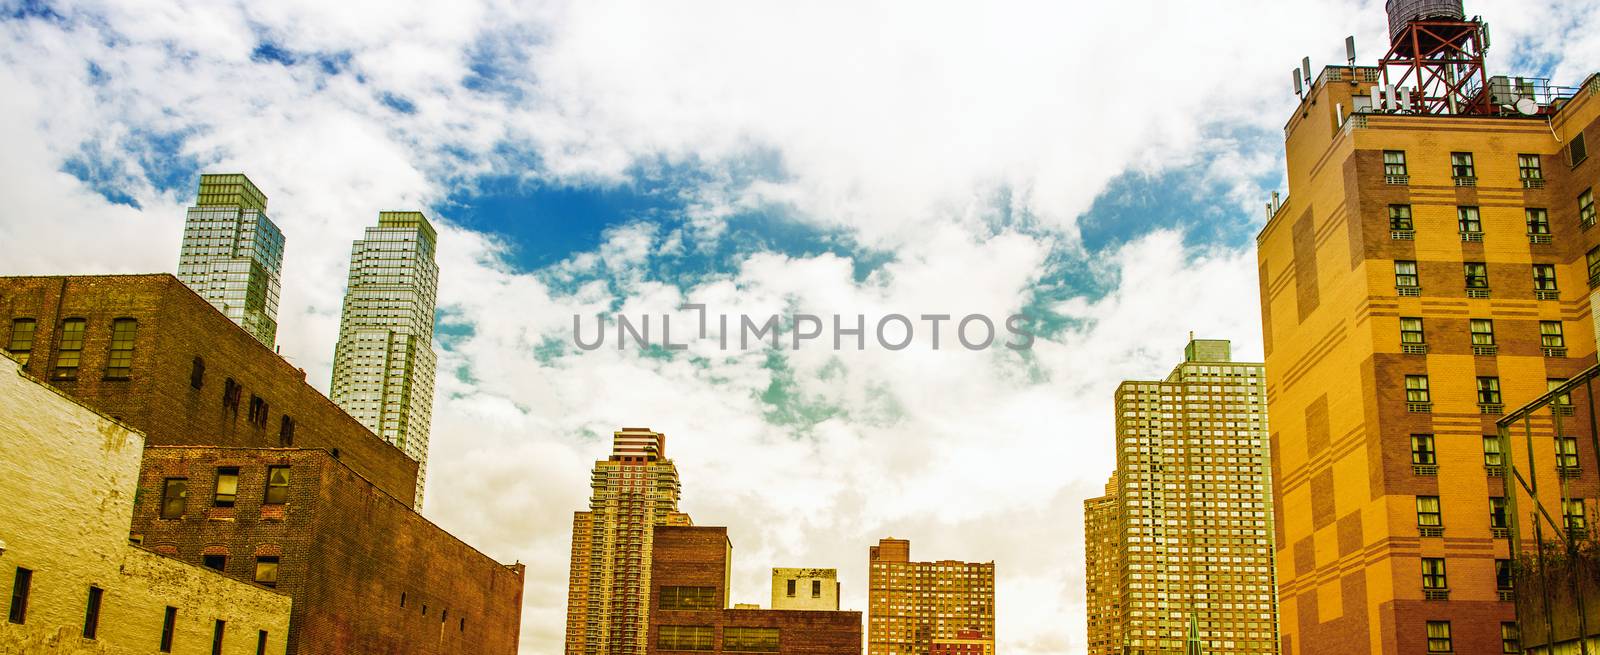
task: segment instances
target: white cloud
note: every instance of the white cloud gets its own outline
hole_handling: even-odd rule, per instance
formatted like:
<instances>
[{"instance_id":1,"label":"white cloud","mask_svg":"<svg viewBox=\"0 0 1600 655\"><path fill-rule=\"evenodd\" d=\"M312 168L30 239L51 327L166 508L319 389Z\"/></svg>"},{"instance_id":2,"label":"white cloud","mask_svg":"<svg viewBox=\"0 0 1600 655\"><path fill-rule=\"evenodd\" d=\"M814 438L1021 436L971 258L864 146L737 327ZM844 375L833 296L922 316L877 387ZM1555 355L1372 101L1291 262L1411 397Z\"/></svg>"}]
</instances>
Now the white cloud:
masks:
<instances>
[{"instance_id":1,"label":"white cloud","mask_svg":"<svg viewBox=\"0 0 1600 655\"><path fill-rule=\"evenodd\" d=\"M1202 180L1254 222L1262 178L1278 166L1276 131L1292 105L1286 70L1303 55L1341 62L1343 35L1357 33L1370 60L1384 32L1381 2L1143 1L1110 5L918 3L383 2L121 2L61 3L65 20L0 21L0 187L8 206L0 222L0 273L172 270L188 191L152 184L174 166L150 139L181 141L178 157L209 170L244 170L270 195L270 213L289 235L279 341L320 386L328 376L349 244L382 208L429 208L488 174L556 184L619 185L658 175L689 185L682 229L637 222L609 226L599 244L534 274L514 269L514 244L439 216L443 308L452 327L471 329L441 356L427 515L492 555L529 564L523 651L550 654L560 647L571 511L585 507L587 470L616 426L643 424L665 431L685 479L684 507L702 523L733 528L737 599L763 600L768 565L836 566L843 571L847 605L864 609L866 546L887 535L912 538L918 555L998 561L1001 643L1007 653L1083 652L1080 508L1112 468L1110 394L1120 379L1164 375L1189 332L1233 339L1240 358L1260 358L1254 267L1248 245L1197 247L1177 232L1130 229L1128 242L1109 252L1083 252L1075 221L1114 176L1204 165ZM569 341L572 316L611 310L663 314L690 300L727 312L1012 314L1064 259L1092 273L1109 293L1054 304L1075 326L1021 358L1006 351L944 351L788 352L779 378L762 352L722 353L706 342L670 361L612 349L540 358L535 349ZM1473 1L1496 26L1495 62L1552 60L1560 83L1576 83L1598 60L1600 2ZM728 272L673 283L650 277L651 265L709 251L741 227L728 221L742 213L782 214L895 256L863 278L845 256L746 252ZM62 169L68 160L92 164L97 185L131 197L140 208L111 203ZM299 64L251 59L262 35ZM415 107L406 114L384 104L386 94ZM776 381L787 403L766 403Z\"/></svg>"}]
</instances>

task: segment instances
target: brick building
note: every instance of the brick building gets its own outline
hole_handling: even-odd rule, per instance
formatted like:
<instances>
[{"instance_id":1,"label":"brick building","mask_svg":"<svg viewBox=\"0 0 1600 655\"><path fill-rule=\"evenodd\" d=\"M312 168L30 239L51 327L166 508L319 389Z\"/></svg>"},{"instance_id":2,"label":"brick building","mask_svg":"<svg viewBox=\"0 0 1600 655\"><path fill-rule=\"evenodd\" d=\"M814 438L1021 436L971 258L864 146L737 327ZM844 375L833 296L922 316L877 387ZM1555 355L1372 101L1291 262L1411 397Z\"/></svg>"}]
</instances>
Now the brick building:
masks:
<instances>
[{"instance_id":1,"label":"brick building","mask_svg":"<svg viewBox=\"0 0 1600 655\"><path fill-rule=\"evenodd\" d=\"M860 655L862 643L862 617L859 611L727 609L732 547L724 527L657 525L654 530L651 576L648 654L682 651L710 652L777 653L784 655Z\"/></svg>"},{"instance_id":2,"label":"brick building","mask_svg":"<svg viewBox=\"0 0 1600 655\"><path fill-rule=\"evenodd\" d=\"M155 446L147 448L139 481L139 503L134 507L133 533L148 548L175 558L217 568L230 577L272 587L295 598L288 653L406 652L411 653L516 653L525 567L497 563L437 527L406 506L412 495L396 496L379 489L340 459L321 449Z\"/></svg>"},{"instance_id":3,"label":"brick building","mask_svg":"<svg viewBox=\"0 0 1600 655\"><path fill-rule=\"evenodd\" d=\"M1123 526L1119 509L1117 476L1115 472L1105 486L1105 496L1084 500L1085 572L1088 655L1117 655L1122 653L1123 637L1121 602L1121 584L1123 572L1122 551Z\"/></svg>"},{"instance_id":4,"label":"brick building","mask_svg":"<svg viewBox=\"0 0 1600 655\"><path fill-rule=\"evenodd\" d=\"M270 350L176 278L165 274L144 275L0 277L0 342L36 377L145 433L150 445L206 445L240 447L308 447L328 450L373 484L412 505L418 464L374 434L306 382L304 372Z\"/></svg>"},{"instance_id":5,"label":"brick building","mask_svg":"<svg viewBox=\"0 0 1600 655\"><path fill-rule=\"evenodd\" d=\"M929 655L934 640L956 638L964 631L975 631L992 644L995 640L995 594L993 562L966 562L949 560L918 562L911 560L909 540L885 538L869 550L869 596L868 655Z\"/></svg>"},{"instance_id":6,"label":"brick building","mask_svg":"<svg viewBox=\"0 0 1600 655\"><path fill-rule=\"evenodd\" d=\"M930 655L994 655L994 640L985 639L980 631L974 630L957 631L957 636L933 639L930 648Z\"/></svg>"}]
</instances>

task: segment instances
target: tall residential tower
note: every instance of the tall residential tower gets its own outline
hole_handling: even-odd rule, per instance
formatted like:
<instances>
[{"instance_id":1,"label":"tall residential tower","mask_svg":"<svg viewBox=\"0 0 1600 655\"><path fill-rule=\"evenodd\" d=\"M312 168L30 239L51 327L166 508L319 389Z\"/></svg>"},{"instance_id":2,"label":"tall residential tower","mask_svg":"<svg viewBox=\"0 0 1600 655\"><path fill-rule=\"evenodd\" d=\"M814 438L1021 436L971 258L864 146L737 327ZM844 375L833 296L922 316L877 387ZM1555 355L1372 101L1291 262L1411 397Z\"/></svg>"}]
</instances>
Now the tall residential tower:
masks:
<instances>
[{"instance_id":1,"label":"tall residential tower","mask_svg":"<svg viewBox=\"0 0 1600 655\"><path fill-rule=\"evenodd\" d=\"M1187 652L1192 631L1204 653L1221 654L1278 654L1276 597L1274 593L1273 504L1263 364L1233 362L1229 341L1190 340L1182 362L1162 381L1126 381L1116 390L1117 470L1107 496L1086 502L1086 554L1103 558L1087 562L1090 604L1103 609L1116 607L1116 616L1091 618L1091 648L1094 653L1175 654Z\"/></svg>"},{"instance_id":2,"label":"tall residential tower","mask_svg":"<svg viewBox=\"0 0 1600 655\"><path fill-rule=\"evenodd\" d=\"M977 643L992 654L995 640L995 605L994 564L956 561L917 562L910 560L910 544L908 540L887 538L869 550L869 588L868 655L931 655L937 642L956 640Z\"/></svg>"},{"instance_id":3,"label":"tall residential tower","mask_svg":"<svg viewBox=\"0 0 1600 655\"><path fill-rule=\"evenodd\" d=\"M266 196L243 174L202 174L195 206L188 208L178 270L178 278L269 348L274 346L284 243L284 235L266 215Z\"/></svg>"},{"instance_id":4,"label":"tall residential tower","mask_svg":"<svg viewBox=\"0 0 1600 655\"><path fill-rule=\"evenodd\" d=\"M354 242L348 281L334 361L331 394L333 401L387 442L394 444L419 464L414 503L422 505L436 364L432 340L439 268L435 262L436 232L421 212L381 211L378 226L367 228L364 239Z\"/></svg>"}]
</instances>

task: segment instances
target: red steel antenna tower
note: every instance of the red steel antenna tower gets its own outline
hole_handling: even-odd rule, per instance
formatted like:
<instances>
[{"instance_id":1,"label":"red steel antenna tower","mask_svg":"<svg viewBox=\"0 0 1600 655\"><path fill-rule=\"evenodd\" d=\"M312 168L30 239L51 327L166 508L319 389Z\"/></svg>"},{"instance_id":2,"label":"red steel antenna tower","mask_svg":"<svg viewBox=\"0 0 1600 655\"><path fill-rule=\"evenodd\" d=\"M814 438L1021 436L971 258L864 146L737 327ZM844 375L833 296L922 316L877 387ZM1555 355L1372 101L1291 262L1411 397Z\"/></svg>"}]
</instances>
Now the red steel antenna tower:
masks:
<instances>
[{"instance_id":1,"label":"red steel antenna tower","mask_svg":"<svg viewBox=\"0 0 1600 655\"><path fill-rule=\"evenodd\" d=\"M1489 44L1487 28L1480 18L1466 19L1462 0L1387 0L1392 47L1380 62L1385 87L1395 90L1410 88L1411 106L1402 108L1412 113L1451 115L1487 115L1495 110L1489 98L1485 56Z\"/></svg>"}]
</instances>

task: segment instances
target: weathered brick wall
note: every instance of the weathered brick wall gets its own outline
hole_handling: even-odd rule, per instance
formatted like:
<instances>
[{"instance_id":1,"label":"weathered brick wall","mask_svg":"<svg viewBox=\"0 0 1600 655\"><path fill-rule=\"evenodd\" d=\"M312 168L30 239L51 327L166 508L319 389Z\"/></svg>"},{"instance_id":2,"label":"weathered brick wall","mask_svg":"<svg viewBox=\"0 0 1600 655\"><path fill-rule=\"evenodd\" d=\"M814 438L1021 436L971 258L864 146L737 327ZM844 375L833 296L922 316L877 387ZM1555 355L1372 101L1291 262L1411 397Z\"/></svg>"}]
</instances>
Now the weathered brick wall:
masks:
<instances>
[{"instance_id":1,"label":"weathered brick wall","mask_svg":"<svg viewBox=\"0 0 1600 655\"><path fill-rule=\"evenodd\" d=\"M86 403L147 433L150 444L273 447L288 445L329 449L356 471L409 506L414 502L417 465L397 448L382 441L306 382L304 373L260 343L170 274L146 275L45 277L0 277L0 348L9 343L12 318L34 318L38 325L28 371ZM88 323L77 379L62 379L52 374L62 319L83 317ZM112 380L105 375L112 321L125 316L139 321L130 377ZM229 377L242 386L236 410L223 405L224 390ZM263 425L252 424L249 418L252 395L269 404ZM284 415L295 422L292 445L281 443L280 434ZM204 377L199 390L190 385L195 357L204 361Z\"/></svg>"},{"instance_id":2,"label":"weathered brick wall","mask_svg":"<svg viewBox=\"0 0 1600 655\"><path fill-rule=\"evenodd\" d=\"M227 552L226 575L252 582L256 554L281 556L277 589L295 598L289 653L515 653L518 641L524 567L500 565L434 525L321 450L170 447L148 448L140 480L140 497L134 511L134 531L143 536L146 546L185 561L200 562L203 554ZM190 493L183 519L159 519L163 481L170 477L187 477ZM291 466L289 501L281 506L263 505L268 465ZM226 466L239 468L238 496L233 508L212 507L216 469Z\"/></svg>"}]
</instances>

